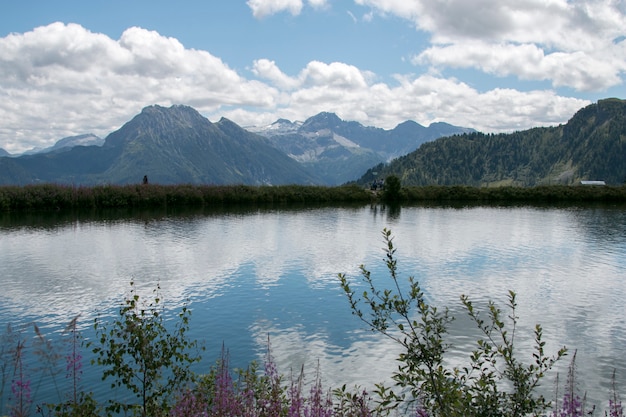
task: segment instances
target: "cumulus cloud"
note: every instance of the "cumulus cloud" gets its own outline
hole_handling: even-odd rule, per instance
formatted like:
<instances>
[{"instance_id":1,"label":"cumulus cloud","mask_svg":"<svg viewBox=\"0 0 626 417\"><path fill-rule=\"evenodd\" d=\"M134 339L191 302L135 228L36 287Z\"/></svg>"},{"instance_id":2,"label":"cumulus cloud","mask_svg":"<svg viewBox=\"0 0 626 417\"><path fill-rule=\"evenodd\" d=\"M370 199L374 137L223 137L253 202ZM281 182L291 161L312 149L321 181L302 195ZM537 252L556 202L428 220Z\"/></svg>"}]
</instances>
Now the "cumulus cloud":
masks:
<instances>
[{"instance_id":1,"label":"cumulus cloud","mask_svg":"<svg viewBox=\"0 0 626 417\"><path fill-rule=\"evenodd\" d=\"M367 87L367 79L373 77L372 73L362 71L355 67L344 63L336 62L328 64L317 61L312 61L301 71L297 77L291 77L283 73L278 67L275 62L265 59L261 59L254 62L253 71L255 75L268 81L283 89L291 89L300 88L308 86L328 86L332 88L349 89L361 89Z\"/></svg>"},{"instance_id":2,"label":"cumulus cloud","mask_svg":"<svg viewBox=\"0 0 626 417\"><path fill-rule=\"evenodd\" d=\"M341 88L342 90L359 89L366 87L366 74L361 71L356 67L342 63L336 62L328 64L312 60L302 72L300 76L304 83L309 82L314 85L318 85Z\"/></svg>"},{"instance_id":3,"label":"cumulus cloud","mask_svg":"<svg viewBox=\"0 0 626 417\"><path fill-rule=\"evenodd\" d=\"M525 92L503 89L482 92L461 81L431 74L399 75L387 82L381 82L378 76L348 63L311 61L294 75L286 74L275 61L261 57L252 63L249 78L231 68L219 58L206 51L187 48L176 39L138 27L129 28L117 39L91 32L78 24L53 23L22 34L12 34L0 39L0 146L13 154L35 147L46 147L63 137L85 133L94 133L103 137L115 130L148 105L188 104L213 120L224 116L243 126L267 124L281 117L293 120L303 120L321 111L335 112L345 120L355 120L367 125L391 128L406 120L414 120L423 124L442 121L486 131L507 131L564 122L588 101L558 96L554 91L537 91ZM511 70L504 51L475 48L475 52L455 50L449 46L438 46L441 56L435 56L435 49L428 50L419 58L433 65L455 66L452 55L457 54L470 61L484 60L484 67L494 74L507 75ZM565 58L556 59L531 46L518 45L518 54L537 63L524 69L528 77L539 77L532 70L538 66L552 67L555 74ZM597 73L580 72L578 83L584 84L599 78ZM606 79L615 79L618 66L604 68ZM611 43L623 52L624 40ZM572 73L563 71L559 79L565 80Z\"/></svg>"},{"instance_id":4,"label":"cumulus cloud","mask_svg":"<svg viewBox=\"0 0 626 417\"><path fill-rule=\"evenodd\" d=\"M442 121L464 126L470 126L483 131L513 131L535 126L561 123L579 109L590 103L580 99L560 97L553 91L538 91L522 92L511 89L497 89L485 92L480 92L466 83L453 79L448 79L426 74L418 76L396 76L396 85L374 82L374 76L353 66L340 63L327 64L313 61L295 77L287 77L273 62L265 64L264 79L291 90L285 91L281 103L287 113L284 117L292 116L296 119L323 111L334 111L347 120L355 120L387 128L393 128L398 123L405 120L415 120L425 124Z\"/></svg>"},{"instance_id":5,"label":"cumulus cloud","mask_svg":"<svg viewBox=\"0 0 626 417\"><path fill-rule=\"evenodd\" d=\"M287 89L293 89L299 84L298 80L283 73L276 64L275 62L267 59L259 59L254 62L252 70L257 77L268 80L280 88Z\"/></svg>"},{"instance_id":6,"label":"cumulus cloud","mask_svg":"<svg viewBox=\"0 0 626 417\"><path fill-rule=\"evenodd\" d=\"M611 0L478 0L470 2L458 0L434 3L424 0L355 0L356 4L369 7L381 14L390 14L412 21L418 29L430 32L434 43L453 43L468 39L501 42L537 43L556 48L577 49L623 33L625 15L618 2Z\"/></svg>"},{"instance_id":7,"label":"cumulus cloud","mask_svg":"<svg viewBox=\"0 0 626 417\"><path fill-rule=\"evenodd\" d=\"M617 44L610 47L611 51L600 54L581 51L545 53L543 49L533 44L490 44L482 42L463 42L444 46L433 46L423 51L411 60L416 64L433 65L437 67L474 68L496 76L513 76L526 80L549 80L554 87L568 86L581 91L599 91L622 84L621 73L626 70L626 58L622 45ZM623 55L623 59L615 58ZM607 59L611 55L613 59Z\"/></svg>"},{"instance_id":8,"label":"cumulus cloud","mask_svg":"<svg viewBox=\"0 0 626 417\"><path fill-rule=\"evenodd\" d=\"M415 56L413 63L437 67L475 68L490 74L505 76L512 75L521 79L548 80L556 87L565 86L581 91L601 91L622 83L622 75L626 69L626 56L622 42L615 42L616 39L623 39L626 20L623 3L612 0L478 0L474 1L456 0L434 3L424 0L354 0L358 4L369 7L379 14L393 15L412 21L417 29L429 33L433 45Z\"/></svg>"},{"instance_id":9,"label":"cumulus cloud","mask_svg":"<svg viewBox=\"0 0 626 417\"><path fill-rule=\"evenodd\" d=\"M156 103L166 105L180 103L189 104L208 113L226 105L271 107L277 94L274 88L254 80L246 80L216 57L205 51L187 49L177 40L137 27L127 29L117 41L101 34L95 34L76 24L54 23L23 34L12 34L0 40L0 98L0 116L3 122L0 132L0 146L11 152L18 152L34 147L44 147L65 136L88 132L104 135L117 128L145 106Z\"/></svg>"}]
</instances>

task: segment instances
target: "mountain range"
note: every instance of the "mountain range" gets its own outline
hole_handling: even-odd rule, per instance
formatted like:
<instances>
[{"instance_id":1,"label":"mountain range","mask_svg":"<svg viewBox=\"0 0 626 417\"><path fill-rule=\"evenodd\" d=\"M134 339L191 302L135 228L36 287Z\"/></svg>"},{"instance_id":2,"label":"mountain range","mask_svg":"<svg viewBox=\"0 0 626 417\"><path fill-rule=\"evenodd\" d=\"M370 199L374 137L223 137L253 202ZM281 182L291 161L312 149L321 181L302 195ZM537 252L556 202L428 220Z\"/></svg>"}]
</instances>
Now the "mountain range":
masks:
<instances>
[{"instance_id":1,"label":"mountain range","mask_svg":"<svg viewBox=\"0 0 626 417\"><path fill-rule=\"evenodd\" d=\"M441 136L473 131L443 123L434 123L427 128L409 120L390 130L364 126L357 122L344 121L332 113L321 113L302 122L292 122L281 118L270 126L243 128L225 118L213 123L188 106L177 105L167 108L155 105L147 107L116 131L101 139L93 135L83 135L62 139L50 148L35 150L17 156L0 153L0 184L22 185L45 182L91 185L104 183L115 184L137 183L146 175L152 183L169 184L183 183L204 184L311 184L336 185L355 180L369 168L415 149L423 143Z\"/></svg>"},{"instance_id":2,"label":"mountain range","mask_svg":"<svg viewBox=\"0 0 626 417\"><path fill-rule=\"evenodd\" d=\"M416 149L424 143L443 136L475 131L440 122L425 127L413 121L406 121L389 130L363 125L354 121L343 121L334 113L322 112L302 123L281 119L266 128L248 128L268 138L273 145L307 167L319 177L322 183L334 185L348 182L360 177L370 167L408 153Z\"/></svg>"},{"instance_id":3,"label":"mountain range","mask_svg":"<svg viewBox=\"0 0 626 417\"><path fill-rule=\"evenodd\" d=\"M551 127L539 127L512 133L486 134L444 123L434 123L427 128L409 120L390 130L365 126L353 121L343 121L336 114L324 112L299 123L281 119L268 126L243 128L224 117L214 124L189 106L176 105L171 107L149 106L104 139L91 135L64 138L51 147L21 155L0 156L0 184L22 185L45 182L88 185L139 183L146 174L152 183L169 184L243 184L256 185L303 184L336 185L352 181L364 185L391 175L399 176L403 185L469 185L473 186L575 184L583 180L598 180L612 185L626 183L626 101L611 97L580 109L567 123Z\"/></svg>"},{"instance_id":4,"label":"mountain range","mask_svg":"<svg viewBox=\"0 0 626 417\"><path fill-rule=\"evenodd\" d=\"M611 98L602 100L581 109L565 124L552 127L542 127L506 134L487 134L475 132L441 138L424 144L416 150L396 159L388 164L380 164L368 170L357 182L364 185L378 179L393 175L398 176L403 185L455 185L488 186L508 185L527 186L558 184L578 184L581 180L603 181L609 185L626 184L626 100Z\"/></svg>"}]
</instances>

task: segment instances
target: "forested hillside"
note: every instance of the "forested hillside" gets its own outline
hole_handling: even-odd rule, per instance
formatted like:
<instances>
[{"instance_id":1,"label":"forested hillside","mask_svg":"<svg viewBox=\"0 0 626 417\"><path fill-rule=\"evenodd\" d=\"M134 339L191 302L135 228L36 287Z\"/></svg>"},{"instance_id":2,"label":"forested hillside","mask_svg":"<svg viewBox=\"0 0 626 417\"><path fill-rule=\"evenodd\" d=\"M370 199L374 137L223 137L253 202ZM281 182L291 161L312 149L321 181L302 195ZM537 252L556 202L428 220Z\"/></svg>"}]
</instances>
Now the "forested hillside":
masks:
<instances>
[{"instance_id":1,"label":"forested hillside","mask_svg":"<svg viewBox=\"0 0 626 417\"><path fill-rule=\"evenodd\" d=\"M547 184L573 184L583 180L602 180L611 185L623 184L626 180L626 101L618 99L605 99L581 109L565 125L532 129L508 134L494 134L470 133L443 138L423 144L419 149L386 165L381 164L369 170L358 182L364 184L392 174L399 176L403 185L464 185L479 186L510 185L531 186Z\"/></svg>"}]
</instances>

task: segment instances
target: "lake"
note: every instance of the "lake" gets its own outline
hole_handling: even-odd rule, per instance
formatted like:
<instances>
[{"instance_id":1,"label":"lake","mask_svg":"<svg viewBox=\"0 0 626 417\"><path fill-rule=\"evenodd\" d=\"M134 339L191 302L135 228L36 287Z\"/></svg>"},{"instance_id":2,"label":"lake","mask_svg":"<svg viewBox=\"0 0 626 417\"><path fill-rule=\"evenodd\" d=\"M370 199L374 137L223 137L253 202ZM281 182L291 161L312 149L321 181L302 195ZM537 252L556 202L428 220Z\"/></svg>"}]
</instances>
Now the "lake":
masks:
<instances>
[{"instance_id":1,"label":"lake","mask_svg":"<svg viewBox=\"0 0 626 417\"><path fill-rule=\"evenodd\" d=\"M85 338L93 337L92 325L95 317L113 317L133 281L141 293L149 296L158 283L167 309L177 312L185 302L191 307L191 335L207 347L198 371L207 370L218 359L222 343L228 349L232 366L244 367L252 360L263 361L269 336L272 354L281 372L299 371L302 364L309 376L319 367L325 388L360 385L371 388L374 383L390 381L399 349L390 341L369 331L351 312L336 275L345 272L359 289L359 265L364 264L381 285L390 285L383 258L382 229L387 228L393 232L401 277L415 276L432 305L447 306L457 319L451 326L452 363L464 364L476 340L458 297L466 293L481 309L492 299L504 309L509 289L517 292L519 324L515 333L520 355L530 361L534 324L542 324L548 354L565 345L577 354L578 382L590 400L603 407L608 398L614 368L621 393L626 391L626 208L605 206L569 207L395 207L371 205L350 207L272 208L93 214L0 214L0 330L9 325L31 339L33 321L51 340L58 338L69 321L80 313L80 327ZM36 400L57 401L59 392L67 390L64 366L55 378L37 376L38 364L30 355L28 365ZM81 384L101 396L110 396L109 384L100 382L100 374L86 365ZM546 378L543 388L551 398L555 372ZM569 356L557 366L564 382ZM7 387L1 405L6 407Z\"/></svg>"}]
</instances>

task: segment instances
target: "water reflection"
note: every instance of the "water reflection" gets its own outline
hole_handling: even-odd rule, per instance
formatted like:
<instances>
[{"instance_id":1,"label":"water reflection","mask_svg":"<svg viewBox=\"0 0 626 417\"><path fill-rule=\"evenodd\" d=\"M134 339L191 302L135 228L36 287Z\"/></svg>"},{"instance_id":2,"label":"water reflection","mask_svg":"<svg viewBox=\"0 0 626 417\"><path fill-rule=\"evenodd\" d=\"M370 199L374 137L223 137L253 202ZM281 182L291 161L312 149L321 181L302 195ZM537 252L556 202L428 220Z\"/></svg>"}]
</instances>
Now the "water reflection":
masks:
<instances>
[{"instance_id":1,"label":"water reflection","mask_svg":"<svg viewBox=\"0 0 626 417\"><path fill-rule=\"evenodd\" d=\"M367 387L390 377L398 350L390 341L368 333L351 313L336 280L341 271L358 285L359 265L365 264L383 286L389 283L384 267L381 232L384 227L393 231L401 276L416 276L431 303L448 306L457 318L451 330L455 355L451 360L464 364L475 340L458 297L467 294L480 306L493 299L504 307L509 289L518 293L520 354L529 354L532 348L532 330L536 322L543 324L547 352L554 352L564 344L578 349L579 368L590 397L599 401L606 397L612 369L617 368L619 383L626 387L626 328L624 324L626 287L626 210L618 208L473 207L391 207L374 205L362 207L280 207L142 212L115 211L99 213L49 213L17 217L5 214L0 216L0 324L38 321L43 329L59 332L76 313L88 324L96 314L112 314L133 281L146 297L159 282L168 308L175 309L186 301L192 307L192 334L209 348L204 370L214 362L223 343L230 349L232 362L241 367L253 359L263 360L269 335L274 355L283 372L305 365L312 375L319 360L324 382L330 386L359 384Z\"/></svg>"},{"instance_id":2,"label":"water reflection","mask_svg":"<svg viewBox=\"0 0 626 417\"><path fill-rule=\"evenodd\" d=\"M265 321L256 323L251 330L257 346L267 346L269 336L271 353L280 371L287 375L293 372L297 375L303 368L305 373L305 381L311 381L319 370L322 383L324 387L341 387L344 383L349 387L361 387L371 392L378 383L392 384L391 373L397 366L396 359L401 351L391 339L381 337L364 330L355 330L343 333L340 339L330 337L323 332L311 333L305 331L299 326L288 328L277 328L273 323Z\"/></svg>"}]
</instances>

